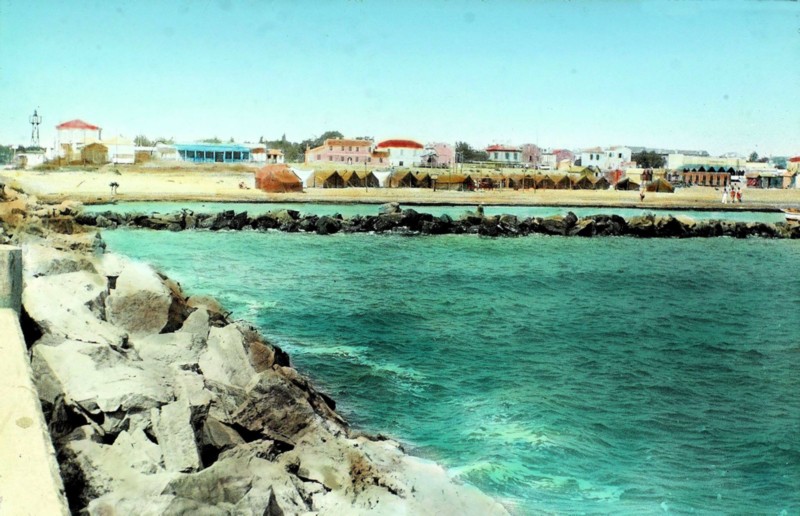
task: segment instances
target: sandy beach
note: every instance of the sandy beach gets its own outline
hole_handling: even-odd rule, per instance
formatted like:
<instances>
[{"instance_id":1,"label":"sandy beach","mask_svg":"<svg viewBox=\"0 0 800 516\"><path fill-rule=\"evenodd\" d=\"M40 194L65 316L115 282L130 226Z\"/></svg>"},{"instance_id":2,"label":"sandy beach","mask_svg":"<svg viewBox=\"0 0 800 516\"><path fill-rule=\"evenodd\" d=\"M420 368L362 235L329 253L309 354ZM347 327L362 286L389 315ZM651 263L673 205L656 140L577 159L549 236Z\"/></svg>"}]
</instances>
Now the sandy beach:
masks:
<instances>
[{"instance_id":1,"label":"sandy beach","mask_svg":"<svg viewBox=\"0 0 800 516\"><path fill-rule=\"evenodd\" d=\"M265 193L254 188L254 173L258 167L189 166L162 168L107 166L96 171L78 170L32 171L0 170L0 181L23 190L46 201L77 200L87 204L133 201L173 201L367 203L399 202L403 204L486 205L511 205L629 207L744 210L776 210L789 207L800 207L800 189L743 189L743 203L721 204L721 190L710 187L678 188L675 193L648 193L641 203L638 191L536 190L499 189L490 191L461 192L411 188L355 188L333 189L307 188L301 193ZM112 181L120 184L117 194L112 196L109 185Z\"/></svg>"}]
</instances>

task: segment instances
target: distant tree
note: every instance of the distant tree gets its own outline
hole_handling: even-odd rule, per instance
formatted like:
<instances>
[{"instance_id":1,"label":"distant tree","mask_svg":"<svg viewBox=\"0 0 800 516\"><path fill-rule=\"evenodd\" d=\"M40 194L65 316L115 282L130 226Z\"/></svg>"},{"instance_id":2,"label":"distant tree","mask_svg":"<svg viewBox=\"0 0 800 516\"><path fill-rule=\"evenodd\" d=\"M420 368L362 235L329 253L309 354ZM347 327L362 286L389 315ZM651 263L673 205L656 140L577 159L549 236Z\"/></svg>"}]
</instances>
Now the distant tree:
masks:
<instances>
[{"instance_id":1,"label":"distant tree","mask_svg":"<svg viewBox=\"0 0 800 516\"><path fill-rule=\"evenodd\" d=\"M787 158L783 156L774 156L771 160L776 168L779 169L786 169L787 165Z\"/></svg>"},{"instance_id":2,"label":"distant tree","mask_svg":"<svg viewBox=\"0 0 800 516\"><path fill-rule=\"evenodd\" d=\"M484 161L488 160L488 153L484 151L474 149L466 142L458 141L455 148L457 162Z\"/></svg>"},{"instance_id":3,"label":"distant tree","mask_svg":"<svg viewBox=\"0 0 800 516\"><path fill-rule=\"evenodd\" d=\"M230 143L234 143L235 141L233 137L230 137L229 141L227 142Z\"/></svg>"},{"instance_id":4,"label":"distant tree","mask_svg":"<svg viewBox=\"0 0 800 516\"><path fill-rule=\"evenodd\" d=\"M632 154L631 159L636 162L638 167L643 168L663 168L665 164L664 157L653 151L641 151L641 152Z\"/></svg>"},{"instance_id":5,"label":"distant tree","mask_svg":"<svg viewBox=\"0 0 800 516\"><path fill-rule=\"evenodd\" d=\"M0 146L0 163L6 164L7 163L12 163L14 155L14 150L12 146L6 146L2 145L4 146Z\"/></svg>"},{"instance_id":6,"label":"distant tree","mask_svg":"<svg viewBox=\"0 0 800 516\"><path fill-rule=\"evenodd\" d=\"M144 135L137 135L134 139L134 144L137 146L145 147L149 147L154 146L155 142L151 140Z\"/></svg>"},{"instance_id":7,"label":"distant tree","mask_svg":"<svg viewBox=\"0 0 800 516\"><path fill-rule=\"evenodd\" d=\"M328 139L340 139L345 137L341 132L337 131L326 131L321 135L317 138L313 140L314 144L310 147L317 147L322 145Z\"/></svg>"},{"instance_id":8,"label":"distant tree","mask_svg":"<svg viewBox=\"0 0 800 516\"><path fill-rule=\"evenodd\" d=\"M174 144L174 138L170 137L171 138L160 137L158 137L153 140L153 145L157 144L158 143L170 144Z\"/></svg>"},{"instance_id":9,"label":"distant tree","mask_svg":"<svg viewBox=\"0 0 800 516\"><path fill-rule=\"evenodd\" d=\"M753 151L750 155L748 159L749 162L757 162L759 158L759 156L757 152Z\"/></svg>"},{"instance_id":10,"label":"distant tree","mask_svg":"<svg viewBox=\"0 0 800 516\"><path fill-rule=\"evenodd\" d=\"M199 141L203 143L216 144L221 144L222 140L215 136L216 137L211 138L207 138Z\"/></svg>"}]
</instances>

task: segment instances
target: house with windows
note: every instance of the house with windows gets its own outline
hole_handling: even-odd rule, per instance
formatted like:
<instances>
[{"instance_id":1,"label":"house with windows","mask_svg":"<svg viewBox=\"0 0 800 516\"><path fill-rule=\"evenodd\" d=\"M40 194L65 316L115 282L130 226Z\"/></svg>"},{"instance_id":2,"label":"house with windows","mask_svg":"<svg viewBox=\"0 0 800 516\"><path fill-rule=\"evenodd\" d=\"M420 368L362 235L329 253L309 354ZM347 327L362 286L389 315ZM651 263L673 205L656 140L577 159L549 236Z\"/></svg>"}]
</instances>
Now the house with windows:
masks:
<instances>
[{"instance_id":1,"label":"house with windows","mask_svg":"<svg viewBox=\"0 0 800 516\"><path fill-rule=\"evenodd\" d=\"M455 153L454 148L449 144L439 142L441 143L431 143L427 144L421 156L422 158L421 165L426 167L437 168L445 168L450 166L454 163Z\"/></svg>"},{"instance_id":2,"label":"house with windows","mask_svg":"<svg viewBox=\"0 0 800 516\"><path fill-rule=\"evenodd\" d=\"M249 162L251 159L251 149L245 146L234 144L218 144L196 143L191 143L187 144L175 144L174 146L177 151L180 160L197 163L236 163Z\"/></svg>"},{"instance_id":3,"label":"house with windows","mask_svg":"<svg viewBox=\"0 0 800 516\"><path fill-rule=\"evenodd\" d=\"M523 154L522 148L504 145L495 144L490 146L485 149L488 155L488 160L497 163L515 165L521 163Z\"/></svg>"},{"instance_id":4,"label":"house with windows","mask_svg":"<svg viewBox=\"0 0 800 516\"><path fill-rule=\"evenodd\" d=\"M305 154L305 163L317 163L321 162L334 163L339 163L347 165L371 163L372 159L373 142L369 140L353 139L326 139L322 145L314 148L307 148Z\"/></svg>"},{"instance_id":5,"label":"house with windows","mask_svg":"<svg viewBox=\"0 0 800 516\"><path fill-rule=\"evenodd\" d=\"M402 167L411 167L420 165L423 160L423 156L425 148L424 145L416 141L408 139L392 139L379 142L375 147L376 151L380 151L388 153L388 161L391 166Z\"/></svg>"},{"instance_id":6,"label":"house with windows","mask_svg":"<svg viewBox=\"0 0 800 516\"><path fill-rule=\"evenodd\" d=\"M614 146L612 147L603 148L597 147L588 149L581 151L581 166L588 167L594 167L602 171L606 171L619 169L623 170L636 165L631 160L632 152L631 148L622 146Z\"/></svg>"}]
</instances>

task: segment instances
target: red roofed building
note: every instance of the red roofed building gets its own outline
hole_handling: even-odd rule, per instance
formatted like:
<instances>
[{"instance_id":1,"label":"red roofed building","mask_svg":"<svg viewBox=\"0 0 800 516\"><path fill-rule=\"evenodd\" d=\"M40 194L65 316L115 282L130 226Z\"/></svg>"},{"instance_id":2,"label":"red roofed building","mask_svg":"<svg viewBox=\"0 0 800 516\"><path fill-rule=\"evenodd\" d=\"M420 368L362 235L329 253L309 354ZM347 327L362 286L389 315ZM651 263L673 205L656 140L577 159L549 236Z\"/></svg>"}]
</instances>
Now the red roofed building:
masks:
<instances>
[{"instance_id":1,"label":"red roofed building","mask_svg":"<svg viewBox=\"0 0 800 516\"><path fill-rule=\"evenodd\" d=\"M376 145L376 151L384 151L389 153L389 162L392 166L407 167L418 166L422 161L422 156L424 152L424 146L417 141L405 139L391 139L382 141Z\"/></svg>"},{"instance_id":2,"label":"red roofed building","mask_svg":"<svg viewBox=\"0 0 800 516\"><path fill-rule=\"evenodd\" d=\"M800 156L796 156L788 159L787 162L787 171L800 174ZM798 187L800 187L800 182L798 182Z\"/></svg>"},{"instance_id":3,"label":"red roofed building","mask_svg":"<svg viewBox=\"0 0 800 516\"><path fill-rule=\"evenodd\" d=\"M57 134L57 151L59 156L65 158L69 161L74 160L79 155L78 146L83 146L101 139L101 128L97 126L78 119L74 119L60 124L56 126Z\"/></svg>"},{"instance_id":4,"label":"red roofed building","mask_svg":"<svg viewBox=\"0 0 800 516\"><path fill-rule=\"evenodd\" d=\"M522 148L496 144L488 147L486 149L489 161L510 164L517 164L521 162L522 158Z\"/></svg>"}]
</instances>

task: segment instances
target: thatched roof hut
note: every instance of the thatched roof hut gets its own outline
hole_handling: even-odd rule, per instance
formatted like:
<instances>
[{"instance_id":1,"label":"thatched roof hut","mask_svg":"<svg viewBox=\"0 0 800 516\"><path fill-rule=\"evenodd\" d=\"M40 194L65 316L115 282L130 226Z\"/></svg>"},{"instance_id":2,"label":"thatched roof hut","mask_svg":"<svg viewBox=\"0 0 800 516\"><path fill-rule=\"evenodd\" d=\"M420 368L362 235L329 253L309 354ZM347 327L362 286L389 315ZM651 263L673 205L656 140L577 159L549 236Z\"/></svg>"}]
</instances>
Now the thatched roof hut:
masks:
<instances>
[{"instance_id":1,"label":"thatched roof hut","mask_svg":"<svg viewBox=\"0 0 800 516\"><path fill-rule=\"evenodd\" d=\"M581 175L578 177L572 179L572 189L585 190L594 189L594 185L590 178L586 175Z\"/></svg>"},{"instance_id":2,"label":"thatched roof hut","mask_svg":"<svg viewBox=\"0 0 800 516\"><path fill-rule=\"evenodd\" d=\"M533 188L535 182L533 177L529 174L509 174L507 178L508 187L518 189L522 189Z\"/></svg>"},{"instance_id":3,"label":"thatched roof hut","mask_svg":"<svg viewBox=\"0 0 800 516\"><path fill-rule=\"evenodd\" d=\"M554 189L571 189L571 182L568 176L564 175L555 175L550 177L554 184Z\"/></svg>"},{"instance_id":4,"label":"thatched roof hut","mask_svg":"<svg viewBox=\"0 0 800 516\"><path fill-rule=\"evenodd\" d=\"M271 164L263 167L256 172L255 177L255 187L266 192L276 192L280 193L287 192L303 192L302 180L285 164Z\"/></svg>"},{"instance_id":5,"label":"thatched roof hut","mask_svg":"<svg viewBox=\"0 0 800 516\"><path fill-rule=\"evenodd\" d=\"M640 189L640 185L629 178L625 177L618 181L615 185L615 190L631 191Z\"/></svg>"},{"instance_id":6,"label":"thatched roof hut","mask_svg":"<svg viewBox=\"0 0 800 516\"><path fill-rule=\"evenodd\" d=\"M534 179L536 188L547 189L555 189L555 184L552 178L546 175L538 175L534 177Z\"/></svg>"},{"instance_id":7,"label":"thatched roof hut","mask_svg":"<svg viewBox=\"0 0 800 516\"><path fill-rule=\"evenodd\" d=\"M323 188L344 188L345 183L341 175L336 171L331 172L329 171L316 171L307 178L306 183L306 187Z\"/></svg>"},{"instance_id":8,"label":"thatched roof hut","mask_svg":"<svg viewBox=\"0 0 800 516\"><path fill-rule=\"evenodd\" d=\"M417 179L409 170L397 170L390 174L387 180L389 187L397 188L398 187L417 187Z\"/></svg>"},{"instance_id":9,"label":"thatched roof hut","mask_svg":"<svg viewBox=\"0 0 800 516\"><path fill-rule=\"evenodd\" d=\"M647 184L646 189L649 192L655 192L674 193L674 186L662 177L658 177L653 180Z\"/></svg>"},{"instance_id":10,"label":"thatched roof hut","mask_svg":"<svg viewBox=\"0 0 800 516\"><path fill-rule=\"evenodd\" d=\"M592 180L592 188L596 190L605 190L609 189L610 185L609 181L604 177L599 177Z\"/></svg>"},{"instance_id":11,"label":"thatched roof hut","mask_svg":"<svg viewBox=\"0 0 800 516\"><path fill-rule=\"evenodd\" d=\"M433 182L430 174L426 172L418 172L414 175L417 181L417 187L424 188L432 188Z\"/></svg>"},{"instance_id":12,"label":"thatched roof hut","mask_svg":"<svg viewBox=\"0 0 800 516\"><path fill-rule=\"evenodd\" d=\"M436 181L436 188L442 190L449 190L466 191L473 190L475 186L475 183L469 175L457 174L442 174L444 175L439 175Z\"/></svg>"}]
</instances>

